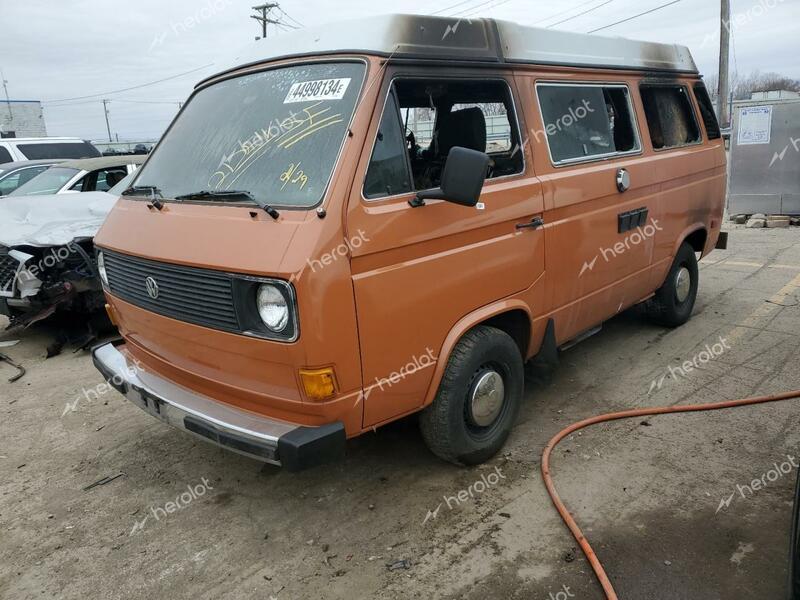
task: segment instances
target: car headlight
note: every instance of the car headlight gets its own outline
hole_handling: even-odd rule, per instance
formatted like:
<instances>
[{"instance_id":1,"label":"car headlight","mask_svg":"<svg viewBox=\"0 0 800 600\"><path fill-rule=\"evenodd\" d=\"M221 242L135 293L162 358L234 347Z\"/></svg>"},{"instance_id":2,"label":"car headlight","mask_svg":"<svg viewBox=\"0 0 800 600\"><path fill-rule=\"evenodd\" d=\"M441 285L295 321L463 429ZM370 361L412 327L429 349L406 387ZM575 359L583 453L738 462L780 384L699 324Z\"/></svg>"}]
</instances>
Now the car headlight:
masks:
<instances>
[{"instance_id":1,"label":"car headlight","mask_svg":"<svg viewBox=\"0 0 800 600\"><path fill-rule=\"evenodd\" d=\"M284 331L289 323L290 317L290 308L285 297L277 287L272 284L266 283L260 285L257 292L257 307L259 315L266 326L273 332L278 333Z\"/></svg>"},{"instance_id":2,"label":"car headlight","mask_svg":"<svg viewBox=\"0 0 800 600\"><path fill-rule=\"evenodd\" d=\"M109 285L108 280L105 264L104 256L102 252L98 252L97 257L97 268L103 285L107 286Z\"/></svg>"}]
</instances>

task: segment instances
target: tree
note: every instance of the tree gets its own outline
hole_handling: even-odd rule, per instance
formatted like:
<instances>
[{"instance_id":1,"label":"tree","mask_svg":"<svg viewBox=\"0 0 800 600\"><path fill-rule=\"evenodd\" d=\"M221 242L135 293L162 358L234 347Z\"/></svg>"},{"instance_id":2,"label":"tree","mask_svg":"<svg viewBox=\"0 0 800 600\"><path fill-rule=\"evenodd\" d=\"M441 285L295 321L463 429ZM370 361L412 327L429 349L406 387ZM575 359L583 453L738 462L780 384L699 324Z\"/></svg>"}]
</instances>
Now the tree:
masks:
<instances>
[{"instance_id":1,"label":"tree","mask_svg":"<svg viewBox=\"0 0 800 600\"><path fill-rule=\"evenodd\" d=\"M800 80L795 79L773 72L762 73L758 69L748 75L741 77L734 75L732 82L732 92L735 100L750 100L752 93L757 92L784 90L800 92ZM715 74L707 79L706 84L712 101L716 102L718 95L718 78Z\"/></svg>"}]
</instances>

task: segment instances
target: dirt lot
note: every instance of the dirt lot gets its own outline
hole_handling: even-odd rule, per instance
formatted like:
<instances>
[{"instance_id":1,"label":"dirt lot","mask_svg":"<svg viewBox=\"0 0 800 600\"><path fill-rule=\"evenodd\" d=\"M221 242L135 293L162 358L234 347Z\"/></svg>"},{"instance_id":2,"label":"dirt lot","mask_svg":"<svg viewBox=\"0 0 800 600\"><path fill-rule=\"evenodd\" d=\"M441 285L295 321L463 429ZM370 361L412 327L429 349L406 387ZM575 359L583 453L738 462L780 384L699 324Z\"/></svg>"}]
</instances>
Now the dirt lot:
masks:
<instances>
[{"instance_id":1,"label":"dirt lot","mask_svg":"<svg viewBox=\"0 0 800 600\"><path fill-rule=\"evenodd\" d=\"M800 388L800 233L796 230L732 230L729 251L715 251L702 265L700 295L691 324L672 332L650 325L630 311L609 322L601 333L561 355L561 366L548 384L528 385L521 420L502 455L481 468L459 469L439 461L426 450L412 418L350 442L345 462L294 475L211 447L154 420L112 392L95 397L95 387L103 382L87 354L66 352L45 361L44 350L54 334L47 326L28 333L18 345L4 350L29 371L18 383L6 383L13 369L0 364L0 598L41 598L451 598L602 599L588 565L550 504L539 476L540 452L550 437L569 423L599 413L633 407L715 401ZM800 438L800 400L774 405L703 414L666 416L599 426L565 440L554 456L555 483L594 545L622 599L778 599L784 597L793 474L779 471L794 460ZM689 359L699 367L683 374L675 369ZM85 491L92 482L121 473L125 475ZM462 489L473 493L464 503L456 498ZM387 565L405 559L404 568L389 569Z\"/></svg>"}]
</instances>

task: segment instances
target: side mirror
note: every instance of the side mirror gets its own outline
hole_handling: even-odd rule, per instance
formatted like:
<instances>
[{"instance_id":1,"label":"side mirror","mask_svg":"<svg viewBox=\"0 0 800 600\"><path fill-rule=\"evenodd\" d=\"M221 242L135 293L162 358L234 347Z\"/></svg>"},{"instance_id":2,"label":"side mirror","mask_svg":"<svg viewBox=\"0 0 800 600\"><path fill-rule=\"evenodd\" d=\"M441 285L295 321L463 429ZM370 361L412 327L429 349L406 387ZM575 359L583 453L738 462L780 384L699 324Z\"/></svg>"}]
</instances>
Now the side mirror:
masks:
<instances>
[{"instance_id":1,"label":"side mirror","mask_svg":"<svg viewBox=\"0 0 800 600\"><path fill-rule=\"evenodd\" d=\"M475 206L478 202L482 188L486 178L490 161L489 156L485 153L461 147L452 147L449 153L442 174L440 188L418 192L415 198L408 202L413 207L424 206L426 199L441 199L464 206Z\"/></svg>"}]
</instances>

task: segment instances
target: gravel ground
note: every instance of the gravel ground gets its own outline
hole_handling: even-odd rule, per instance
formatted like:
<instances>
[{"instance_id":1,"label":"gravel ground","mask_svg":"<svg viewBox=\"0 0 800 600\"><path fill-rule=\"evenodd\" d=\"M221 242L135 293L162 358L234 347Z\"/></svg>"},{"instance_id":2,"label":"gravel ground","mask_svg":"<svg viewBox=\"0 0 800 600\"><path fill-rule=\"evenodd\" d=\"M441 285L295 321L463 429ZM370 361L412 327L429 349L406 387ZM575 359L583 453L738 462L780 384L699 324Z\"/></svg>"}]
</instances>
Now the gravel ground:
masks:
<instances>
[{"instance_id":1,"label":"gravel ground","mask_svg":"<svg viewBox=\"0 0 800 600\"><path fill-rule=\"evenodd\" d=\"M539 476L540 452L550 437L570 423L594 414L634 407L715 401L800 388L800 238L797 231L731 229L730 250L714 252L701 266L701 287L693 321L676 331L654 327L630 310L606 324L602 332L561 355L561 365L548 382L529 383L520 421L501 456L478 468L460 469L436 460L425 448L412 418L349 442L345 461L294 475L215 448L165 426L124 401L117 393L95 394L102 381L86 353L68 351L45 360L45 348L55 336L52 326L42 325L26 333L18 345L2 350L29 369L23 380L7 383L14 370L0 363L0 598L351 598L454 598L599 599L603 597L588 565L552 507ZM800 437L798 400L779 404L710 413L654 417L598 426L567 438L553 455L556 485L604 563L621 599L780 599L784 593L795 455ZM697 358L698 368L681 375L675 368ZM95 481L120 474L115 480L86 490Z\"/></svg>"}]
</instances>

